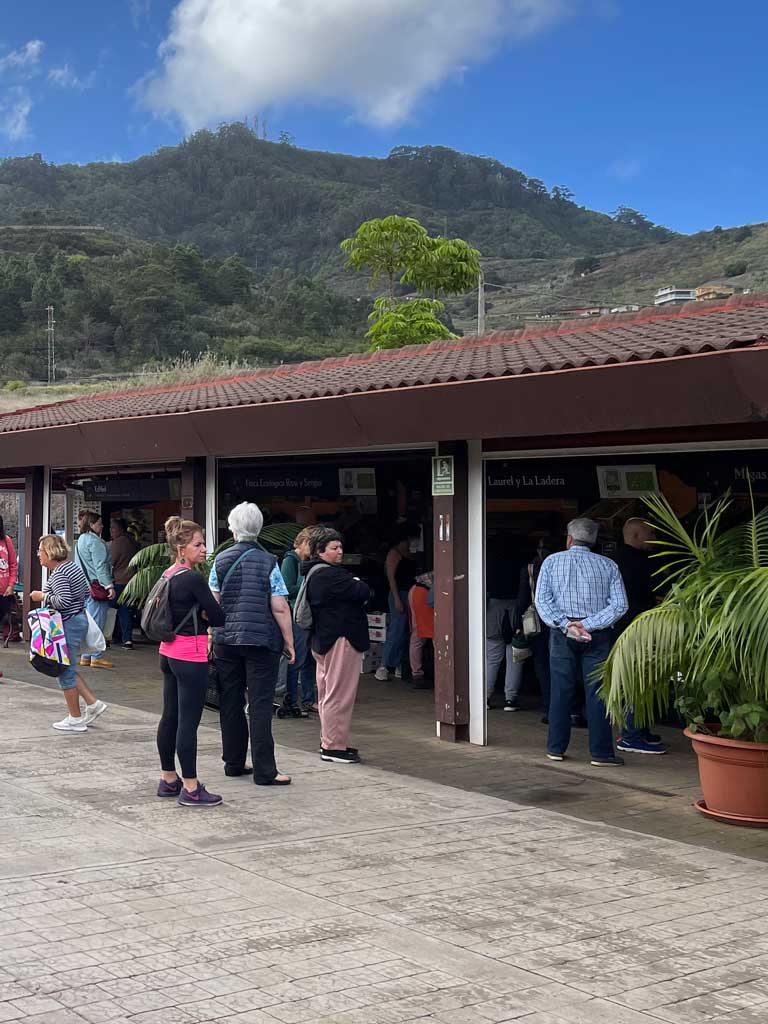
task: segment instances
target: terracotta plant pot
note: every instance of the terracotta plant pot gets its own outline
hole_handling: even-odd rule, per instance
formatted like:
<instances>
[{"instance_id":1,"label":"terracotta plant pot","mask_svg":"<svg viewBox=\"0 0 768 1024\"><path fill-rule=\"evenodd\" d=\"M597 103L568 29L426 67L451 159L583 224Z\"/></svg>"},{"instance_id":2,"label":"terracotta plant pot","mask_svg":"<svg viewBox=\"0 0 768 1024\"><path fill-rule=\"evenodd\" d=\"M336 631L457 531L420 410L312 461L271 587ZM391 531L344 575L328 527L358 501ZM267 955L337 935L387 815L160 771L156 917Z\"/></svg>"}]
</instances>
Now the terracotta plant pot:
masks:
<instances>
[{"instance_id":1,"label":"terracotta plant pot","mask_svg":"<svg viewBox=\"0 0 768 1024\"><path fill-rule=\"evenodd\" d=\"M768 743L753 743L690 732L687 728L684 734L691 740L697 756L703 797L695 806L704 814L730 823L756 827L768 827Z\"/></svg>"}]
</instances>

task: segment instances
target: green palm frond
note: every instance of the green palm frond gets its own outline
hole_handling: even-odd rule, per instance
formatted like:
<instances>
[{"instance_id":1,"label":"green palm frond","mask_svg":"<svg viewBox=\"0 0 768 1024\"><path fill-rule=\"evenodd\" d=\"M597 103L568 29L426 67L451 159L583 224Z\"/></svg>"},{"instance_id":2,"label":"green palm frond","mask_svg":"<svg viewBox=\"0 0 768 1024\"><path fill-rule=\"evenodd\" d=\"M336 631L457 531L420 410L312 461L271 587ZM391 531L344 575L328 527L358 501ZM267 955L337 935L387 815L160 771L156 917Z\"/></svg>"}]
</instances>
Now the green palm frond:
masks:
<instances>
[{"instance_id":1,"label":"green palm frond","mask_svg":"<svg viewBox=\"0 0 768 1024\"><path fill-rule=\"evenodd\" d=\"M630 708L640 725L647 725L668 708L673 690L677 707L693 728L704 728L707 713L719 716L725 735L736 735L728 730L751 728L754 739L768 720L768 509L752 514L748 523L723 530L732 501L728 494L702 515L689 533L664 498L655 495L646 499L651 515L649 521L657 533L654 557L660 561L659 574L670 587L659 605L635 619L618 639L603 668L601 693L613 721L621 724Z\"/></svg>"},{"instance_id":2,"label":"green palm frond","mask_svg":"<svg viewBox=\"0 0 768 1024\"><path fill-rule=\"evenodd\" d=\"M695 628L689 610L680 603L665 602L657 607L643 613L631 622L615 643L605 664L601 692L611 719L616 723L623 724L627 711L633 709L639 726L649 725L668 710L670 699L670 680L690 669L691 656L689 639Z\"/></svg>"},{"instance_id":3,"label":"green palm frond","mask_svg":"<svg viewBox=\"0 0 768 1024\"><path fill-rule=\"evenodd\" d=\"M163 572L171 565L173 559L167 544L153 544L139 551L131 560L130 567L135 573L120 596L119 603L141 608ZM259 546L273 555L278 555L292 546L294 539L303 527L293 523L273 523L264 527L259 537ZM235 542L230 538L216 548L197 569L207 579L217 555Z\"/></svg>"}]
</instances>

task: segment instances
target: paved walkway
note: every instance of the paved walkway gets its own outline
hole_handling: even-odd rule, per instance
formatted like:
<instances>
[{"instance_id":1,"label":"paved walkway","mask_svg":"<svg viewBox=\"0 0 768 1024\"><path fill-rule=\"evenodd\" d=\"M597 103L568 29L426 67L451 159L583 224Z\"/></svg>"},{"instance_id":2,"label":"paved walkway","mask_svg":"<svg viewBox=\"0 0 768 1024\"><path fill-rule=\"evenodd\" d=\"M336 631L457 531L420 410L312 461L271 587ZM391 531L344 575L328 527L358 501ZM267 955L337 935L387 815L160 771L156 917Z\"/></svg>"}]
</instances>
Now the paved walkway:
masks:
<instances>
[{"instance_id":1,"label":"paved walkway","mask_svg":"<svg viewBox=\"0 0 768 1024\"><path fill-rule=\"evenodd\" d=\"M217 731L201 729L201 775L226 796L221 808L189 811L155 797L154 713L114 705L85 736L57 734L49 726L63 711L61 695L40 686L8 682L0 691L0 1020L44 1024L203 1024L395 1024L410 1021L464 1024L521 1020L529 1024L765 1023L768 1013L768 881L761 863L365 766L324 765L314 753L282 747L279 765L295 777L290 789L255 788L248 779L223 779Z\"/></svg>"},{"instance_id":2,"label":"paved walkway","mask_svg":"<svg viewBox=\"0 0 768 1024\"><path fill-rule=\"evenodd\" d=\"M435 738L433 694L394 680L384 684L364 675L354 716L352 742L364 751L366 764L526 805L561 811L581 818L768 861L768 832L714 823L692 808L700 793L696 760L688 742L677 729L661 728L670 751L666 757L651 757L627 754L624 769L596 769L589 767L585 731L575 730L567 762L556 766L544 758L546 733L532 693L529 698L531 710L513 714L496 711L489 715L490 747L443 743ZM114 650L115 672L90 671L89 677L104 699L159 714L161 699L156 650L140 646L132 652ZM275 736L282 745L315 754L318 744L317 719L274 721ZM44 685L44 679L27 665L20 644L2 653L1 666L7 675ZM208 712L205 720L215 726L216 715Z\"/></svg>"}]
</instances>

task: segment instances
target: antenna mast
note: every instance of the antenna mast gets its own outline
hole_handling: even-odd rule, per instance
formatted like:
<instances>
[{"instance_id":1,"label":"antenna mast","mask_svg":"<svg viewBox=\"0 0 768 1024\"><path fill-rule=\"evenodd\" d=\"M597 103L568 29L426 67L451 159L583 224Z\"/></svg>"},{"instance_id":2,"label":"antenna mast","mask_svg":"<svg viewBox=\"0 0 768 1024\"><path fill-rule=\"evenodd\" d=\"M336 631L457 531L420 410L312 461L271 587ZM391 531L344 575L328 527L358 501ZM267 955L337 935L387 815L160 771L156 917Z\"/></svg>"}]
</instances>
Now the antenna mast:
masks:
<instances>
[{"instance_id":1,"label":"antenna mast","mask_svg":"<svg viewBox=\"0 0 768 1024\"><path fill-rule=\"evenodd\" d=\"M47 354L48 376L48 384L55 383L56 366L55 363L55 330L54 305L47 305Z\"/></svg>"}]
</instances>

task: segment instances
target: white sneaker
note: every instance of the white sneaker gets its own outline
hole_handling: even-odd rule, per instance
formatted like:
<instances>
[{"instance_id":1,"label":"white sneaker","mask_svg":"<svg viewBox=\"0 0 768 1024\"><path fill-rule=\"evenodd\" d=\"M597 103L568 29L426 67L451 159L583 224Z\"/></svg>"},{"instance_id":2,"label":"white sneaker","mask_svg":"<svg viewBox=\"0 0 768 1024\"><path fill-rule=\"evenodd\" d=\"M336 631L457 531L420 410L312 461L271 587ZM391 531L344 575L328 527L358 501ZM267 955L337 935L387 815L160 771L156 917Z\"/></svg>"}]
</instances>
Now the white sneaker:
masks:
<instances>
[{"instance_id":1,"label":"white sneaker","mask_svg":"<svg viewBox=\"0 0 768 1024\"><path fill-rule=\"evenodd\" d=\"M87 732L87 725L84 717L75 718L68 714L64 719L59 722L53 723L52 727L57 730L67 732Z\"/></svg>"},{"instance_id":2,"label":"white sneaker","mask_svg":"<svg viewBox=\"0 0 768 1024\"><path fill-rule=\"evenodd\" d=\"M97 700L93 705L86 705L84 717L86 725L92 725L96 719L107 710L109 705L101 700Z\"/></svg>"},{"instance_id":3,"label":"white sneaker","mask_svg":"<svg viewBox=\"0 0 768 1024\"><path fill-rule=\"evenodd\" d=\"M381 681L389 681L389 674L388 669L384 666L379 666L376 670L374 675L376 680Z\"/></svg>"}]
</instances>

